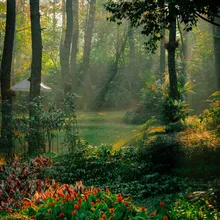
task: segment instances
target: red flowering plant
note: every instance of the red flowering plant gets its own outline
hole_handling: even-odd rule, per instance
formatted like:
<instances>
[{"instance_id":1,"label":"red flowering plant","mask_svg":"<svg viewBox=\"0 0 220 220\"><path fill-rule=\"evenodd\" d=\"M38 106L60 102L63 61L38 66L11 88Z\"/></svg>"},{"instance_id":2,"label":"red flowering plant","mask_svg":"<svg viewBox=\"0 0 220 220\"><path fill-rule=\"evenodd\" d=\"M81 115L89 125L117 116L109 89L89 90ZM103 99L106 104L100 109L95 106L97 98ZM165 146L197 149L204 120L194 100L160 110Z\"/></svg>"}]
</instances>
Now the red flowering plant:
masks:
<instances>
[{"instance_id":1,"label":"red flowering plant","mask_svg":"<svg viewBox=\"0 0 220 220\"><path fill-rule=\"evenodd\" d=\"M149 214L149 216L152 218L150 219L161 220L169 220L169 211L167 207L166 206L165 202L161 201L157 206L155 211Z\"/></svg>"},{"instance_id":2,"label":"red flowering plant","mask_svg":"<svg viewBox=\"0 0 220 220\"><path fill-rule=\"evenodd\" d=\"M143 219L147 219L147 215L146 208L142 207L138 208L132 204L131 199L127 198L123 198L122 194L111 194L109 190L104 191L99 188L95 188L91 187L87 188L84 187L81 182L77 182L76 186L65 184L62 185L53 181L49 188L44 192L36 192L32 199L32 203L31 206L23 206L23 213L29 216L29 217L33 216L40 220L41 219L87 219L87 218L96 220L99 219L133 219L136 217L142 217Z\"/></svg>"},{"instance_id":3,"label":"red flowering plant","mask_svg":"<svg viewBox=\"0 0 220 220\"><path fill-rule=\"evenodd\" d=\"M5 211L11 210L11 212L19 210L19 209L24 203L29 202L31 198L37 190L39 191L44 190L46 186L45 186L43 174L43 168L46 167L51 166L51 161L49 158L39 157L35 158L25 162L22 162L16 159L12 164L8 165L0 165L0 214Z\"/></svg>"}]
</instances>

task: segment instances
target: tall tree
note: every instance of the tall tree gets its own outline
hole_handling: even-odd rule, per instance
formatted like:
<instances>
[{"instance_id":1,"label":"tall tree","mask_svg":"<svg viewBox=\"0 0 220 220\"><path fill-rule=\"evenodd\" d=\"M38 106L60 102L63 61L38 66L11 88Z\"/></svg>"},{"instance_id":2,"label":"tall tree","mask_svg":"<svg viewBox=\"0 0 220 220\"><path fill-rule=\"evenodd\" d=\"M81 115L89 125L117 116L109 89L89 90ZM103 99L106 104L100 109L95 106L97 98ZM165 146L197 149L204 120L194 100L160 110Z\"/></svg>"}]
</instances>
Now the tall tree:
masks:
<instances>
[{"instance_id":1,"label":"tall tree","mask_svg":"<svg viewBox=\"0 0 220 220\"><path fill-rule=\"evenodd\" d=\"M95 19L96 7L96 0L91 0L90 3L89 14L88 21L86 27L84 40L83 59L82 66L82 70L84 77L84 84L86 103L86 109L91 107L92 103L92 94L91 81L89 72L90 60L91 46L92 42L92 38L94 23Z\"/></svg>"},{"instance_id":2,"label":"tall tree","mask_svg":"<svg viewBox=\"0 0 220 220\"><path fill-rule=\"evenodd\" d=\"M163 37L160 41L160 73L158 78L161 82L162 84L164 80L163 81L166 65L166 57L164 44L165 40L165 29L162 29L161 34Z\"/></svg>"},{"instance_id":3,"label":"tall tree","mask_svg":"<svg viewBox=\"0 0 220 220\"><path fill-rule=\"evenodd\" d=\"M189 44L188 37L188 32L184 30L181 29L181 25L179 21L179 19L177 19L178 29L180 37L181 43L181 51L180 55L182 64L182 68L180 82L182 87L184 86L187 81L187 62L189 58L188 47L188 42Z\"/></svg>"},{"instance_id":4,"label":"tall tree","mask_svg":"<svg viewBox=\"0 0 220 220\"><path fill-rule=\"evenodd\" d=\"M128 34L129 50L129 63L128 67L129 69L128 68L129 77L128 75L129 86L131 90L133 87L132 85L135 83L135 80L131 77L134 76L134 71L135 73L136 69L135 63L136 65L135 58L135 45L134 32L134 28L129 24L128 30Z\"/></svg>"},{"instance_id":5,"label":"tall tree","mask_svg":"<svg viewBox=\"0 0 220 220\"><path fill-rule=\"evenodd\" d=\"M213 29L214 45L215 61L215 67L217 83L216 82L217 86L216 84L218 90L220 90L220 27L216 26L214 26ZM220 18L219 16L215 18L215 20L219 25L220 23ZM220 16L220 13L219 14Z\"/></svg>"},{"instance_id":6,"label":"tall tree","mask_svg":"<svg viewBox=\"0 0 220 220\"><path fill-rule=\"evenodd\" d=\"M128 30L128 34L129 52L129 60L127 74L127 78L128 86L129 90L134 91L136 87L138 87L137 81L137 77L136 70L137 72L136 65L136 59L135 42L135 38L134 29L129 23ZM137 95L134 93L132 93L132 96L134 97Z\"/></svg>"},{"instance_id":7,"label":"tall tree","mask_svg":"<svg viewBox=\"0 0 220 220\"><path fill-rule=\"evenodd\" d=\"M53 31L55 31L56 23L57 23L56 18L56 0L53 0Z\"/></svg>"},{"instance_id":8,"label":"tall tree","mask_svg":"<svg viewBox=\"0 0 220 220\"><path fill-rule=\"evenodd\" d=\"M63 76L64 69L63 71L64 65L64 57L65 59L64 52L64 47L65 31L66 19L65 0L62 0L61 5L61 12L62 22L62 26L60 40L60 46L59 50L60 49L59 53L60 57L61 75L62 81L64 80L64 74ZM63 81L61 86L63 87Z\"/></svg>"},{"instance_id":9,"label":"tall tree","mask_svg":"<svg viewBox=\"0 0 220 220\"><path fill-rule=\"evenodd\" d=\"M158 78L161 84L162 83L164 82L164 76L166 65L166 56L164 44L165 42L165 37L166 31L164 27L161 31L161 35L162 39L160 41L160 71L158 75ZM161 2L161 7L163 8L166 6L162 3Z\"/></svg>"},{"instance_id":10,"label":"tall tree","mask_svg":"<svg viewBox=\"0 0 220 220\"><path fill-rule=\"evenodd\" d=\"M41 149L40 148L41 140L40 127L39 114L36 107L39 106L40 87L41 79L42 57L42 43L41 30L40 19L39 4L39 0L30 0L30 7L31 23L31 27L32 49L32 60L31 65L30 88L29 98L30 104L29 111L30 125L29 123L30 129L29 149L29 154L31 154L36 151Z\"/></svg>"},{"instance_id":11,"label":"tall tree","mask_svg":"<svg viewBox=\"0 0 220 220\"><path fill-rule=\"evenodd\" d=\"M76 92L77 82L77 70L76 66L77 62L76 61L78 49L78 45L79 31L79 23L78 19L79 11L78 13L79 8L79 4L78 0L73 0L73 27L72 42L71 57L70 68L70 72L72 79L72 83L73 91Z\"/></svg>"},{"instance_id":12,"label":"tall tree","mask_svg":"<svg viewBox=\"0 0 220 220\"><path fill-rule=\"evenodd\" d=\"M179 98L179 92L178 94L177 80L176 67L175 60L175 52L178 44L176 41L176 17L174 16L173 20L170 25L169 32L169 41L166 45L166 49L168 50L168 66L170 91L170 97L174 100L178 100Z\"/></svg>"},{"instance_id":13,"label":"tall tree","mask_svg":"<svg viewBox=\"0 0 220 220\"><path fill-rule=\"evenodd\" d=\"M96 98L95 108L98 109L99 109L103 106L105 99L106 95L109 90L111 83L114 79L118 72L120 58L123 53L124 52L127 41L128 35L127 31L124 32L123 37L124 38L120 48L120 42L119 25L117 28L116 46L115 57L115 61L112 66L111 69L110 75L106 81L101 88L97 97Z\"/></svg>"},{"instance_id":14,"label":"tall tree","mask_svg":"<svg viewBox=\"0 0 220 220\"><path fill-rule=\"evenodd\" d=\"M1 67L1 85L2 107L2 124L1 137L3 142L0 147L4 147L11 155L12 149L12 131L13 133L12 124L12 94L13 94L11 90L11 70L13 51L13 46L15 31L16 9L16 0L7 0L7 6L6 27L3 54L2 58Z\"/></svg>"},{"instance_id":15,"label":"tall tree","mask_svg":"<svg viewBox=\"0 0 220 220\"><path fill-rule=\"evenodd\" d=\"M66 25L65 38L63 48L63 54L61 58L62 59L61 64L61 73L64 85L64 94L65 94L71 91L71 84L70 67L70 51L71 43L73 28L73 13L72 4L72 0L66 0Z\"/></svg>"},{"instance_id":16,"label":"tall tree","mask_svg":"<svg viewBox=\"0 0 220 220\"><path fill-rule=\"evenodd\" d=\"M176 18L179 17L181 22L185 24L185 28L188 32L193 29L191 28L197 24L198 18L202 18L204 20L217 26L220 26L217 22L213 21L218 12L220 6L220 2L215 1L215 2L206 0L202 1L196 0L184 0L186 1L178 0L160 0L156 1L142 0L131 1L119 0L120 1L109 0L109 2L105 5L108 11L111 12L111 16L109 18L110 21L115 21L120 23L122 19L129 19L133 26L141 26L143 34L148 36L148 40L146 43L147 49L154 52L157 46L156 42L162 39L161 30L168 27L170 31L169 36L169 41L167 45L168 53L168 67L169 71L170 93L170 97L174 100L179 100L179 95L177 87L177 80L175 66L175 51L177 46L176 41ZM170 108L170 112L172 116L172 112L176 108ZM165 3L168 7L163 7Z\"/></svg>"}]
</instances>

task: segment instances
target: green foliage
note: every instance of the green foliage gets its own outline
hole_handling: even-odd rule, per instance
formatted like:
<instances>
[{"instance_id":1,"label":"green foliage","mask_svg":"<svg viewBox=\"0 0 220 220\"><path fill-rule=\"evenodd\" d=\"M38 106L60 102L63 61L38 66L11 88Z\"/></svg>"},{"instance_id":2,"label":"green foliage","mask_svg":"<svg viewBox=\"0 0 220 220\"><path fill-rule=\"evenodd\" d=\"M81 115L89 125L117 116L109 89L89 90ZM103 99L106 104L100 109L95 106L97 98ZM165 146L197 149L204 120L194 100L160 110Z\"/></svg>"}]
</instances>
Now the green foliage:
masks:
<instances>
[{"instance_id":1,"label":"green foliage","mask_svg":"<svg viewBox=\"0 0 220 220\"><path fill-rule=\"evenodd\" d=\"M206 124L208 129L216 129L217 135L220 135L220 101L220 92L218 91L211 95L210 106L209 110L204 110L204 111L200 116L202 122L203 120Z\"/></svg>"},{"instance_id":2,"label":"green foliage","mask_svg":"<svg viewBox=\"0 0 220 220\"><path fill-rule=\"evenodd\" d=\"M180 100L173 100L168 94L168 87L166 83L162 85L157 83L148 83L146 88L142 89L140 97L142 101L133 109L127 111L124 117L124 121L128 123L136 123L138 124L143 123L149 119L150 117L155 116L163 122L167 123L172 122L176 122L182 120L184 121L187 116L193 111L188 108L188 104L185 100L186 93L192 92L193 85L188 82L181 86L178 83L178 89L180 96Z\"/></svg>"},{"instance_id":3,"label":"green foliage","mask_svg":"<svg viewBox=\"0 0 220 220\"><path fill-rule=\"evenodd\" d=\"M191 111L188 107L188 104L183 100L174 100L170 97L167 97L165 100L163 108L163 116L164 114L163 120L166 122L177 122L181 120L185 120L185 118L189 115Z\"/></svg>"},{"instance_id":4,"label":"green foliage","mask_svg":"<svg viewBox=\"0 0 220 220\"><path fill-rule=\"evenodd\" d=\"M165 130L167 133L178 132L182 131L187 127L180 121L176 121L178 122L170 123L166 126Z\"/></svg>"},{"instance_id":5,"label":"green foliage","mask_svg":"<svg viewBox=\"0 0 220 220\"><path fill-rule=\"evenodd\" d=\"M189 76L189 80L196 86L193 89L196 94L188 94L187 100L190 106L197 114L201 114L204 109L208 108L208 103L204 101L207 100L209 96L217 90L216 84L215 82L217 81L215 71L215 60L213 40L213 26L205 21L199 20L198 24L190 34L188 34L188 41L190 45L191 51L191 55L190 60L187 61L187 75Z\"/></svg>"},{"instance_id":6,"label":"green foliage","mask_svg":"<svg viewBox=\"0 0 220 220\"><path fill-rule=\"evenodd\" d=\"M80 143L77 124L75 112L75 98L76 98L74 94L67 94L64 98L63 103L59 107L54 103L49 101L44 97L38 97L38 105L34 103L23 102L18 104L15 109L15 114L19 115L19 117L13 119L13 124L15 128L14 137L13 136L15 144L19 143L22 148L22 151L26 152L27 146L26 147L27 141L34 141L35 137L30 136L30 130L29 125L30 121L35 120L39 120L39 126L35 132L40 134L41 142L40 152L46 152L46 145L48 146L48 150L51 151L51 148L54 137L56 137L57 133L61 131L63 132L63 136L62 145L68 147L68 151L73 151L76 146L81 144ZM27 117L28 107L32 104L36 111L37 117L28 119ZM47 107L43 105L47 101Z\"/></svg>"},{"instance_id":7,"label":"green foliage","mask_svg":"<svg viewBox=\"0 0 220 220\"><path fill-rule=\"evenodd\" d=\"M48 170L47 172L50 177L56 179L61 182L65 182L68 183L82 179L87 185L102 184L112 179L120 179L123 181L128 181L133 180L139 178L142 174L142 172L147 172L151 169L150 165L147 170L147 162L138 167L137 152L131 148L121 150L111 153L111 147L102 146L101 148L93 148L95 147L87 148L81 148L81 150L75 151L71 154L66 155L57 160L57 161L54 165L53 169Z\"/></svg>"},{"instance_id":8,"label":"green foliage","mask_svg":"<svg viewBox=\"0 0 220 220\"><path fill-rule=\"evenodd\" d=\"M164 135L166 134L161 135L157 135L155 139L148 141L145 140L144 144L140 145L138 153L139 153L141 159L147 158L150 157L151 163L152 161L154 167L158 167L159 171L165 172L169 172L172 168L176 167L181 159L184 155L184 153L181 148L180 145L176 139L176 137L175 133L171 134Z\"/></svg>"},{"instance_id":9,"label":"green foliage","mask_svg":"<svg viewBox=\"0 0 220 220\"><path fill-rule=\"evenodd\" d=\"M155 83L147 83L147 86L143 89L141 91L140 97L141 101L140 102L134 109L128 110L124 116L124 121L128 123L135 124L141 124L145 122L151 118L153 116L157 116L158 118L161 112L162 104L162 98L163 98L161 86Z\"/></svg>"},{"instance_id":10,"label":"green foliage","mask_svg":"<svg viewBox=\"0 0 220 220\"><path fill-rule=\"evenodd\" d=\"M169 213L169 219L175 219L173 220L184 219L217 219L220 217L220 213L214 209L214 207L209 204L208 203L206 199L201 199L196 202L193 203L188 201L184 198L182 198L177 201L176 201L175 205L171 206Z\"/></svg>"},{"instance_id":11,"label":"green foliage","mask_svg":"<svg viewBox=\"0 0 220 220\"><path fill-rule=\"evenodd\" d=\"M191 31L193 26L196 26L198 19L198 13L208 16L210 20L214 20L215 15L219 14L217 9L216 9L219 5L219 3L213 4L208 2L204 2L200 3L199 1L193 2L189 0L185 1L178 1L168 0L164 2L168 7L164 7L163 3L159 1L154 2L148 1L134 1L136 2L128 1L117 1L109 0L105 5L106 9L112 14L108 18L108 20L121 24L123 19L128 19L133 26L140 27L142 28L142 34L146 35L148 36L147 45L147 49L154 52L157 47L156 42L162 38L161 34L161 30L169 27L170 23L176 15L180 18L180 22L184 24L186 30Z\"/></svg>"},{"instance_id":12,"label":"green foliage","mask_svg":"<svg viewBox=\"0 0 220 220\"><path fill-rule=\"evenodd\" d=\"M137 215L139 217L146 217L146 208L138 208L134 206L129 198L123 198L121 194L111 194L107 188L106 193L99 188L93 188L93 187L83 190L81 194L76 191L71 186L63 185L59 187L61 189L60 193L63 192L65 193L65 188L68 189L68 193L61 195L49 197L36 209L36 219L54 219L58 218L65 219L65 218L74 220L75 219L87 219L87 218L96 220L97 219L118 219L118 220L126 218L127 219L135 219ZM32 217L32 213L26 210L31 208L28 207L23 210Z\"/></svg>"}]
</instances>

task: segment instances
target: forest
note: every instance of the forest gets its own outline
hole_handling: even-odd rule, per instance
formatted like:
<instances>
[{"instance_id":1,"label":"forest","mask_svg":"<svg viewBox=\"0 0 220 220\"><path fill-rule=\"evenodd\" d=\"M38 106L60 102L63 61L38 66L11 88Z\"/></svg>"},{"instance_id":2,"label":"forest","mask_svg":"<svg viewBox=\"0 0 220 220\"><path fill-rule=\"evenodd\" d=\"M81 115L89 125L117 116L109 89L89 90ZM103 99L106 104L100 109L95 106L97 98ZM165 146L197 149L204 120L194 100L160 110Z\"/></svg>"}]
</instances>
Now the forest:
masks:
<instances>
[{"instance_id":1,"label":"forest","mask_svg":"<svg viewBox=\"0 0 220 220\"><path fill-rule=\"evenodd\" d=\"M220 2L209 0L42 0L0 0L0 117L0 219L5 220L25 219L48 220L64 219L69 220L213 220L220 219L220 28Z\"/></svg>"}]
</instances>

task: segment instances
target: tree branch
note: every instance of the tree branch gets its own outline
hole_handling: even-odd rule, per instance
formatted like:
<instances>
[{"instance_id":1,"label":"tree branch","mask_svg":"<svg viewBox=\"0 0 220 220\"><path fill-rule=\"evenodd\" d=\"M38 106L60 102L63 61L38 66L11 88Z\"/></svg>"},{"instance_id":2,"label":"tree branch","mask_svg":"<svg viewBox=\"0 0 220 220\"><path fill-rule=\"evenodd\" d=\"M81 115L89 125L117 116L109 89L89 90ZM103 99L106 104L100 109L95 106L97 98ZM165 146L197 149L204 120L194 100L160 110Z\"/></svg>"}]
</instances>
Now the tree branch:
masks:
<instances>
[{"instance_id":1,"label":"tree branch","mask_svg":"<svg viewBox=\"0 0 220 220\"><path fill-rule=\"evenodd\" d=\"M216 26L220 27L220 24L219 24L204 17L198 13L196 11L196 15L202 19Z\"/></svg>"}]
</instances>

